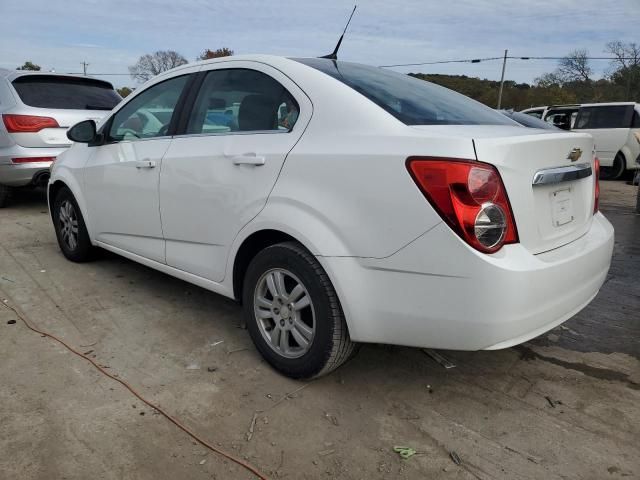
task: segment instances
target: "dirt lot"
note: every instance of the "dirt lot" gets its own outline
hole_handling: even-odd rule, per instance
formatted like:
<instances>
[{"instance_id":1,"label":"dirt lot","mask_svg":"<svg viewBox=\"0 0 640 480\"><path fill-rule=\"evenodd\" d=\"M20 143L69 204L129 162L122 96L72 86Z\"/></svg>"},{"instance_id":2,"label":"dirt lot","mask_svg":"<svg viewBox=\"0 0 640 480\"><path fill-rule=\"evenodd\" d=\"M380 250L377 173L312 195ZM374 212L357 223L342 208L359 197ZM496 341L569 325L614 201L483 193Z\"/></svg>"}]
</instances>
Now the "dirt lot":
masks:
<instances>
[{"instance_id":1,"label":"dirt lot","mask_svg":"<svg viewBox=\"0 0 640 480\"><path fill-rule=\"evenodd\" d=\"M445 352L458 366L447 371L420 350L367 344L351 362L328 377L309 383L291 381L273 372L256 353L245 330L239 329L240 307L227 299L107 253L97 262L79 265L66 261L59 252L41 192L23 193L10 208L0 211L0 298L22 310L38 327L55 333L131 384L211 442L254 464L270 478L342 478L347 479L418 478L593 479L640 478L640 217L632 214L636 189L621 182L603 182L602 209L616 228L616 251L609 278L594 303L564 325L524 346L495 352ZM116 383L51 340L29 331L12 312L0 307L0 477L27 479L207 479L254 478L247 471L203 448ZM404 461L391 449L398 444L412 447L420 453ZM257 411L253 435L247 440L249 428ZM461 459L460 466L452 461L451 451Z\"/></svg>"}]
</instances>

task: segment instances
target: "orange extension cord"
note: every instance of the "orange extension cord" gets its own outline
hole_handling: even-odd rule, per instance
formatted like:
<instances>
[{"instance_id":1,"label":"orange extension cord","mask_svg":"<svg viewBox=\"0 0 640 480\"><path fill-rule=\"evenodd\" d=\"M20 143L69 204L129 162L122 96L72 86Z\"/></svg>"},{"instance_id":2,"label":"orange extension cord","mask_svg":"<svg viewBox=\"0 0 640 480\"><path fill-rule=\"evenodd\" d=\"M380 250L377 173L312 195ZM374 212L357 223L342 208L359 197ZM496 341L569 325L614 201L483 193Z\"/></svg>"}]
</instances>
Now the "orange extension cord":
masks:
<instances>
[{"instance_id":1,"label":"orange extension cord","mask_svg":"<svg viewBox=\"0 0 640 480\"><path fill-rule=\"evenodd\" d=\"M64 346L69 351L89 362L98 370L103 374L122 385L141 401L153 409L157 411L176 426L200 444L212 451L232 461L248 470L261 480L268 480L266 476L253 466L214 446L192 431L177 419L158 406L146 399L133 388L130 384L108 372L92 359L86 355L78 351L54 335L41 330L35 327L15 308L9 305L5 301L0 303L8 309L14 312L17 316L30 330L46 337L50 338Z\"/></svg>"}]
</instances>

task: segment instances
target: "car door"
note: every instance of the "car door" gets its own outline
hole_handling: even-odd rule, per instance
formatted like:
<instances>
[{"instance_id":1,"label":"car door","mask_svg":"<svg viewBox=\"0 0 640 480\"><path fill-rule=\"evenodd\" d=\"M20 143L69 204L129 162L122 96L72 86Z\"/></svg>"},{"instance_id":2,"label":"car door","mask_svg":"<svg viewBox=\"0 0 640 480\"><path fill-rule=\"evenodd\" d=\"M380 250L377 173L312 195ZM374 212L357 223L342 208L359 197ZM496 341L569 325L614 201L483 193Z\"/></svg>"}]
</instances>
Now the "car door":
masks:
<instances>
[{"instance_id":1,"label":"car door","mask_svg":"<svg viewBox=\"0 0 640 480\"><path fill-rule=\"evenodd\" d=\"M574 128L575 130L593 135L597 155L602 166L608 167L613 165L615 157L627 140L632 119L633 113L633 105L606 105L604 106L591 106L581 107Z\"/></svg>"},{"instance_id":2,"label":"car door","mask_svg":"<svg viewBox=\"0 0 640 480\"><path fill-rule=\"evenodd\" d=\"M287 155L301 136L311 116L311 102L295 83L278 70L262 63L238 61L217 64L211 69L201 72L202 83L188 118L184 120L184 131L175 137L164 157L160 180L160 207L168 265L213 281L220 281L224 278L226 261L230 246L235 236L264 206Z\"/></svg>"},{"instance_id":3,"label":"car door","mask_svg":"<svg viewBox=\"0 0 640 480\"><path fill-rule=\"evenodd\" d=\"M159 262L165 262L164 242L160 219L158 187L162 159L171 142L169 131L171 120L167 121L175 112L189 78L187 73L158 83L144 90L116 112L104 126L105 144L96 147L84 170L84 190L92 228L98 242ZM155 116L152 109L162 110L165 116Z\"/></svg>"}]
</instances>

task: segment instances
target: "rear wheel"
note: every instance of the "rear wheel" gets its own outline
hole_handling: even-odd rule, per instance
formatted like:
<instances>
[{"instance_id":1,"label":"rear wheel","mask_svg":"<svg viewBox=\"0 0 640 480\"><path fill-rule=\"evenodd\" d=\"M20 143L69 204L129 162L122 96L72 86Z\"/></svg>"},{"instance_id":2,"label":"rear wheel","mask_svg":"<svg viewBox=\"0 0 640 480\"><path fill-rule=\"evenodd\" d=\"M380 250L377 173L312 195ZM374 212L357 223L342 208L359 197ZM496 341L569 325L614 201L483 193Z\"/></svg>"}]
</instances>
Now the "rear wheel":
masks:
<instances>
[{"instance_id":1,"label":"rear wheel","mask_svg":"<svg viewBox=\"0 0 640 480\"><path fill-rule=\"evenodd\" d=\"M625 173L626 169L626 162L625 158L623 154L619 152L616 156L613 163L612 167L600 167L600 178L604 180L616 180L620 178Z\"/></svg>"},{"instance_id":2,"label":"rear wheel","mask_svg":"<svg viewBox=\"0 0 640 480\"><path fill-rule=\"evenodd\" d=\"M341 365L355 352L356 346L350 339L344 315L335 291L324 269L312 255L294 241L271 246L258 253L248 267L243 287L243 302L248 330L256 347L267 361L278 371L292 378L309 378L327 374Z\"/></svg>"},{"instance_id":3,"label":"rear wheel","mask_svg":"<svg viewBox=\"0 0 640 480\"><path fill-rule=\"evenodd\" d=\"M9 202L11 195L11 187L4 185L0 185L0 208L3 208L7 206Z\"/></svg>"},{"instance_id":4,"label":"rear wheel","mask_svg":"<svg viewBox=\"0 0 640 480\"><path fill-rule=\"evenodd\" d=\"M58 191L54 201L52 215L57 238L60 248L67 259L76 262L84 262L93 258L94 248L91 243L81 211L71 191L68 188L64 187Z\"/></svg>"}]
</instances>

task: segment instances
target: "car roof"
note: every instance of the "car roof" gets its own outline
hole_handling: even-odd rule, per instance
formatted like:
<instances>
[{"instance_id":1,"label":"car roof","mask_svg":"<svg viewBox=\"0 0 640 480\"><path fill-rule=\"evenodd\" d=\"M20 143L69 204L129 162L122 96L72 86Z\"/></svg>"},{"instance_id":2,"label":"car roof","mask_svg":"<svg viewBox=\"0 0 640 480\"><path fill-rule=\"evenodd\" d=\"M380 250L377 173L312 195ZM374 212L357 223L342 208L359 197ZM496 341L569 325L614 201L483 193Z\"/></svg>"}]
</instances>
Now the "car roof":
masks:
<instances>
[{"instance_id":1,"label":"car roof","mask_svg":"<svg viewBox=\"0 0 640 480\"><path fill-rule=\"evenodd\" d=\"M64 77L69 78L90 79L90 80L103 82L110 85L113 89L111 82L90 76L88 76L73 74L59 73L42 71L18 70L0 69L0 77L5 77L10 83L17 78L24 76L52 76L64 78Z\"/></svg>"},{"instance_id":2,"label":"car roof","mask_svg":"<svg viewBox=\"0 0 640 480\"><path fill-rule=\"evenodd\" d=\"M589 107L608 106L624 106L635 105L638 103L634 102L605 102L601 103L585 103L580 106L585 107Z\"/></svg>"}]
</instances>

